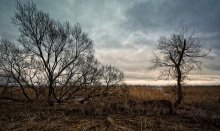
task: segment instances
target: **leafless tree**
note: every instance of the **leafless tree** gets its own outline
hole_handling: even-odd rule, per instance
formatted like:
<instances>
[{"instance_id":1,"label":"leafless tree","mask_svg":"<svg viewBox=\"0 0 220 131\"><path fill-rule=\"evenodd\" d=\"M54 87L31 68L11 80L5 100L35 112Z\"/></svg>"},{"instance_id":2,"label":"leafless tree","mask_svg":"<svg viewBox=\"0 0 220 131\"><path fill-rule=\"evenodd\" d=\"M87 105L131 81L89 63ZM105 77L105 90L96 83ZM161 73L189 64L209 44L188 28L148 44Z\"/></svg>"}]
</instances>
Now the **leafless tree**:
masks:
<instances>
[{"instance_id":1,"label":"leafless tree","mask_svg":"<svg viewBox=\"0 0 220 131\"><path fill-rule=\"evenodd\" d=\"M25 4L18 2L17 9L14 13L14 17L12 18L12 22L19 27L20 36L19 37L18 42L15 43L8 40L2 40L0 44L1 48L0 57L0 76L7 80L13 81L12 84L20 87L25 97L30 101L37 99L41 96L46 97L49 105L53 105L54 101L61 102L76 97L77 95L86 98L94 97L107 92L110 86L117 85L123 78L123 72L115 67L109 66L103 66L94 58L93 42L86 33L83 32L79 24L76 24L72 26L67 22L63 24L53 19L46 13L37 9L36 5L32 2ZM102 82L106 83L106 88L102 89ZM33 94L28 94L33 91L35 94L35 98L33 98Z\"/></svg>"},{"instance_id":2,"label":"leafless tree","mask_svg":"<svg viewBox=\"0 0 220 131\"><path fill-rule=\"evenodd\" d=\"M84 84L81 88L82 89L81 92L80 96L82 96L85 98L81 100L81 103L85 102L83 101L87 101L91 98L95 97L100 96L101 90L102 90L101 83L103 72L101 64L98 60L93 57L95 56L91 56L86 59L82 60L79 73L81 77L81 83L85 83Z\"/></svg>"},{"instance_id":3,"label":"leafless tree","mask_svg":"<svg viewBox=\"0 0 220 131\"><path fill-rule=\"evenodd\" d=\"M78 58L85 58L93 53L93 43L86 33L82 32L81 27L77 24L72 26L68 23L62 24L50 18L48 14L41 11L37 9L36 4L32 3L23 4L18 2L17 6L17 10L15 12L13 19L13 23L19 27L20 34L19 41L24 50L30 54L34 58L39 60L42 67L44 71L41 75L46 76L47 80L46 86L48 87L48 104L53 105L51 98L53 94L56 82L60 79L62 79L62 83L59 84L69 83L74 74L75 68L80 59Z\"/></svg>"},{"instance_id":4,"label":"leafless tree","mask_svg":"<svg viewBox=\"0 0 220 131\"><path fill-rule=\"evenodd\" d=\"M121 82L122 81L124 77L124 73L116 67L110 65L106 65L104 66L103 67L103 81L106 85L106 87L103 92L103 94L107 93L109 91L110 87L114 87L120 83L118 82Z\"/></svg>"},{"instance_id":5,"label":"leafless tree","mask_svg":"<svg viewBox=\"0 0 220 131\"><path fill-rule=\"evenodd\" d=\"M164 37L160 38L158 46L159 54L161 55L155 55L155 57L153 61L154 65L154 68L158 68L162 69L161 74L161 76L165 77L166 79L170 77L177 80L177 98L175 102L174 103L174 108L177 108L180 104L183 98L183 94L182 83L187 77L188 74L193 70L200 70L201 68L201 59L198 59L205 57L209 54L210 50L207 50L203 49L204 45L200 40L195 34L196 33L190 33L185 29L183 29L183 31L174 34L169 37Z\"/></svg>"},{"instance_id":6,"label":"leafless tree","mask_svg":"<svg viewBox=\"0 0 220 131\"><path fill-rule=\"evenodd\" d=\"M36 82L36 76L39 75L39 70L38 66L34 65L35 61L34 59L31 59L31 57L28 52L19 47L19 45L12 42L6 39L2 39L0 45L1 46L0 53L0 69L1 73L0 74L6 81L5 81L7 85L14 86L20 86L25 97L30 101L32 100L31 98L26 91L25 88L28 88L29 90L33 90L35 94L35 97L38 97L39 95L38 89L35 83L33 82Z\"/></svg>"},{"instance_id":7,"label":"leafless tree","mask_svg":"<svg viewBox=\"0 0 220 131\"><path fill-rule=\"evenodd\" d=\"M95 59L93 55L91 55L86 58L78 59L80 59L78 64L74 71L72 69L70 70L74 72L74 77L67 77L70 78L70 79L68 84L64 83L65 84L58 84L61 85L58 91L60 95L59 96L59 101L66 100L77 97L77 96L87 98L87 99L94 96L98 93L99 90L98 85L99 87L101 83L102 71L101 64Z\"/></svg>"}]
</instances>

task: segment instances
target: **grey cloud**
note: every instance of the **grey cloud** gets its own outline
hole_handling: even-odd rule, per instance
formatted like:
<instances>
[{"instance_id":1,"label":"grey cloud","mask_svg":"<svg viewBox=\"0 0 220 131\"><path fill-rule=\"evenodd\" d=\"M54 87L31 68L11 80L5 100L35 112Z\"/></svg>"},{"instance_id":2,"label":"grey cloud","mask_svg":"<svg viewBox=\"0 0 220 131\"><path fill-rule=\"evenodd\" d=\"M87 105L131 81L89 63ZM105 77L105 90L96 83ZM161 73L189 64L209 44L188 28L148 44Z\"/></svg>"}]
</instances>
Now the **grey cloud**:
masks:
<instances>
[{"instance_id":1,"label":"grey cloud","mask_svg":"<svg viewBox=\"0 0 220 131\"><path fill-rule=\"evenodd\" d=\"M183 0L185 1L179 0L160 0L156 1L152 0L148 0L135 4L132 8L128 10L126 14L129 19L128 24L135 29L154 30L172 30L179 27L180 26L185 26L196 29L196 30L211 31L215 31L219 32L220 26L220 1L218 0L209 0L211 1L203 0Z\"/></svg>"},{"instance_id":2,"label":"grey cloud","mask_svg":"<svg viewBox=\"0 0 220 131\"><path fill-rule=\"evenodd\" d=\"M16 37L18 32L16 28L16 27L13 26L11 22L11 18L13 15L13 10L15 9L16 1L12 1L2 0L0 2L0 36L6 38L16 40Z\"/></svg>"},{"instance_id":3,"label":"grey cloud","mask_svg":"<svg viewBox=\"0 0 220 131\"><path fill-rule=\"evenodd\" d=\"M219 67L220 63L220 38L220 0L136 0L138 1L130 0L62 0L35 0L37 6L44 11L49 13L53 18L63 22L67 20L74 24L78 22L80 23L84 31L88 32L89 35L94 41L96 52L96 57L102 62L106 64L111 64L119 67L125 72L126 80L141 80L154 79L159 73L152 73L149 69L155 48L155 45L160 36L168 35L186 25L190 30L194 30L201 34L201 39L206 42L208 48L214 48L213 60L202 60L205 64L206 73L212 75L220 75L220 69ZM15 40L18 34L17 28L11 24L11 18L16 5L16 0L0 0L0 36Z\"/></svg>"}]
</instances>

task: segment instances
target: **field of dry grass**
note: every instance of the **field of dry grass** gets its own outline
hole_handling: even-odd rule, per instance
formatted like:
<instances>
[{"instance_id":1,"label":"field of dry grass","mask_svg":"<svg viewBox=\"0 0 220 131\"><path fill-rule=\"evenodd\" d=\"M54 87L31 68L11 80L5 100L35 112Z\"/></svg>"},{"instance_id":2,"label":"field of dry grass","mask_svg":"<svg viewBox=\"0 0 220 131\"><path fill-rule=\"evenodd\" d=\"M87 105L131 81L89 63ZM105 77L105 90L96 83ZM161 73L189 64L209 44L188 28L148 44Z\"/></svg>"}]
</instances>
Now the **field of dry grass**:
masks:
<instances>
[{"instance_id":1,"label":"field of dry grass","mask_svg":"<svg viewBox=\"0 0 220 131\"><path fill-rule=\"evenodd\" d=\"M194 130L220 130L220 87L184 87L184 93L185 97L176 115L168 114L169 110L166 104L161 106L160 103L146 104L147 101L158 100L166 100L173 101L175 97L174 93L170 87L164 87L163 90L142 86L129 86L129 96L112 96L92 99L84 104L74 101L70 101L67 103L57 104L51 107L44 102L27 103L23 102L16 102L8 100L0 100L0 130L67 130L135 130L187 130L185 131Z\"/></svg>"}]
</instances>

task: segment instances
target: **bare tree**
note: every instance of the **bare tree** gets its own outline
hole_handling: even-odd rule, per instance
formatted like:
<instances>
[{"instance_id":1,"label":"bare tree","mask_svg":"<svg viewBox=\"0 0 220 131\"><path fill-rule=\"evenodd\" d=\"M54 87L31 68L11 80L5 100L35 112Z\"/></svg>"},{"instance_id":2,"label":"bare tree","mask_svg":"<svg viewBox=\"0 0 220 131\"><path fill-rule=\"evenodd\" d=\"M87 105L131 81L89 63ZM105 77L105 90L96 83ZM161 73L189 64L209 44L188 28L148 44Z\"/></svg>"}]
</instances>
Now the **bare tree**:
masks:
<instances>
[{"instance_id":1,"label":"bare tree","mask_svg":"<svg viewBox=\"0 0 220 131\"><path fill-rule=\"evenodd\" d=\"M114 87L118 85L123 79L124 77L124 73L116 67L110 65L106 65L104 66L103 67L103 81L106 85L106 87L103 92L103 94L107 93L109 91L110 87Z\"/></svg>"},{"instance_id":2,"label":"bare tree","mask_svg":"<svg viewBox=\"0 0 220 131\"><path fill-rule=\"evenodd\" d=\"M57 94L59 91L59 101L66 100L71 99L69 98L74 98L78 96L83 97L88 99L89 98L95 96L98 92L98 86L100 86L102 75L101 64L95 59L93 55L91 55L86 58L84 58L80 59L76 69L74 70L71 69L71 71L75 73L74 77L67 77L70 78L70 79L67 85L66 83L62 84L62 82L61 82L59 90L57 90Z\"/></svg>"},{"instance_id":3,"label":"bare tree","mask_svg":"<svg viewBox=\"0 0 220 131\"><path fill-rule=\"evenodd\" d=\"M49 105L53 105L54 101L61 102L73 98L78 95L87 98L94 97L107 92L110 86L117 85L123 78L123 72L115 67L109 66L103 66L94 58L93 42L86 33L83 32L79 24L76 24L72 26L67 22L63 24L54 20L46 13L37 9L36 5L32 2L25 4L18 2L17 9L14 13L12 20L15 25L19 27L20 36L17 43L10 42L9 40L2 40L0 44L1 48L0 49L0 77L2 77L9 82L13 80L12 84L20 87L25 97L30 101L38 99L40 95L47 98ZM103 82L106 83L106 88L102 89L100 88ZM35 98L33 96L30 92L35 92Z\"/></svg>"},{"instance_id":4,"label":"bare tree","mask_svg":"<svg viewBox=\"0 0 220 131\"><path fill-rule=\"evenodd\" d=\"M160 38L158 46L159 54L161 55L155 55L155 59L153 60L154 66L154 68L158 68L162 69L161 74L161 76L165 77L167 79L170 77L177 80L177 98L175 102L174 103L174 108L177 108L180 104L183 98L183 94L182 83L187 77L188 74L193 70L200 70L201 68L201 60L198 58L202 58L205 57L209 54L210 50L209 51L204 49L203 44L198 37L196 37L195 33L188 33L187 30L183 29L183 31L179 33L174 34L169 37L164 37Z\"/></svg>"},{"instance_id":5,"label":"bare tree","mask_svg":"<svg viewBox=\"0 0 220 131\"><path fill-rule=\"evenodd\" d=\"M17 9L13 18L13 23L19 27L20 35L19 39L20 45L27 52L34 58L39 60L42 67L44 71L41 75L46 76L48 82L45 84L48 88L48 104L53 105L51 98L54 91L55 85L59 79L63 79L61 84L68 83L75 74L74 73L75 68L80 59L78 58L85 58L89 55L93 54L93 43L86 33L82 32L81 27L77 24L71 27L69 23L62 24L53 20L48 14L41 11L37 9L35 4L33 3L22 4L18 2Z\"/></svg>"},{"instance_id":6,"label":"bare tree","mask_svg":"<svg viewBox=\"0 0 220 131\"><path fill-rule=\"evenodd\" d=\"M1 74L0 72L1 77L5 78L5 80L7 80L6 84L8 84L11 86L20 86L25 97L30 101L32 100L31 98L25 90L25 88L28 88L29 90L33 90L35 94L35 98L39 96L38 88L34 82L36 82L36 76L39 75L39 70L38 66L34 65L36 64L34 59L31 59L31 57L28 52L19 47L19 45L12 42L6 39L2 39L0 45L1 46L0 53L0 68Z\"/></svg>"},{"instance_id":7,"label":"bare tree","mask_svg":"<svg viewBox=\"0 0 220 131\"><path fill-rule=\"evenodd\" d=\"M91 98L95 97L100 96L101 90L102 90L101 83L103 72L101 64L98 60L93 57L95 56L91 56L86 59L82 60L79 73L81 77L81 83L85 83L84 84L81 88L82 89L81 92L80 96L82 96L85 98L80 101L82 104L84 101L88 101Z\"/></svg>"}]
</instances>

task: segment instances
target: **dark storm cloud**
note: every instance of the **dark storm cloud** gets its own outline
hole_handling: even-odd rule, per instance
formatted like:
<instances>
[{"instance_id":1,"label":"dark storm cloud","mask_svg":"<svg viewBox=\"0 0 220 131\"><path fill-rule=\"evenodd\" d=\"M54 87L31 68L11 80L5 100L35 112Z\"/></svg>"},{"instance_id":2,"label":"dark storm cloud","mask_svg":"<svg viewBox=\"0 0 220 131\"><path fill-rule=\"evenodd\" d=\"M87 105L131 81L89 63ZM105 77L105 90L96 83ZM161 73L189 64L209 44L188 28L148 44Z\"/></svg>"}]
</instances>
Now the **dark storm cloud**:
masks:
<instances>
[{"instance_id":1,"label":"dark storm cloud","mask_svg":"<svg viewBox=\"0 0 220 131\"><path fill-rule=\"evenodd\" d=\"M142 30L145 32L153 32L156 30L163 32L172 32L183 27L187 27L189 30L199 32L200 36L203 34L202 38L208 45L208 46L216 49L220 49L220 42L219 44L220 38L220 0L159 0L155 1L154 0L150 0L137 3L125 13L128 18L127 27L136 30Z\"/></svg>"},{"instance_id":2,"label":"dark storm cloud","mask_svg":"<svg viewBox=\"0 0 220 131\"><path fill-rule=\"evenodd\" d=\"M206 47L212 48L212 60L203 60L206 66L210 68L209 71L217 71L219 75L220 65L220 58L217 56L220 56L220 0L156 0L158 1L152 0L147 0L134 4L134 6L126 11L126 15L128 19L125 25L132 30L140 30L148 34L153 33L156 31L160 31L162 36L162 32L168 32L168 33L177 31L183 27L187 27L190 31L194 31L198 32L199 36L203 42L205 42Z\"/></svg>"},{"instance_id":3,"label":"dark storm cloud","mask_svg":"<svg viewBox=\"0 0 220 131\"><path fill-rule=\"evenodd\" d=\"M200 31L215 32L219 32L220 28L220 1L218 0L156 0L158 1L152 0L148 0L141 2L137 3L131 8L126 12L126 14L130 21L128 21L131 28L149 30L172 30L178 28L180 27L178 26L186 26Z\"/></svg>"},{"instance_id":4,"label":"dark storm cloud","mask_svg":"<svg viewBox=\"0 0 220 131\"><path fill-rule=\"evenodd\" d=\"M11 26L11 16L13 16L13 12L15 5L16 1L10 1L4 0L0 0L0 37L5 37L9 39L14 39L14 41L18 32L14 26Z\"/></svg>"}]
</instances>

